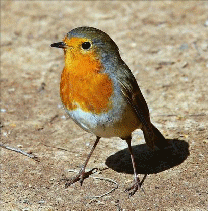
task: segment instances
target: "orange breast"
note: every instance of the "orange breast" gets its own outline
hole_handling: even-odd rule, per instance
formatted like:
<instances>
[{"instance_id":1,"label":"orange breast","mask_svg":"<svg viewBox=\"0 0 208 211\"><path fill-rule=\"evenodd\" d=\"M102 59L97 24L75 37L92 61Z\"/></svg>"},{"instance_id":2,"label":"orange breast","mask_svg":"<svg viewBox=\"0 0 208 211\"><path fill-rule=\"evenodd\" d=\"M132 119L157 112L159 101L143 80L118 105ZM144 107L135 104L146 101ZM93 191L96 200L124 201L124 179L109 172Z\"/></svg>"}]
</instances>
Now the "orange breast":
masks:
<instances>
[{"instance_id":1,"label":"orange breast","mask_svg":"<svg viewBox=\"0 0 208 211\"><path fill-rule=\"evenodd\" d=\"M73 55L73 51L70 55L65 53L65 67L63 71L61 76L60 91L61 98L63 103L68 110L73 110L79 107L83 110L87 112L91 112L97 114L104 112L111 108L110 98L113 93L113 85L110 79L107 74L101 72L103 67L98 59L94 55L90 54L85 55L79 54Z\"/></svg>"}]
</instances>

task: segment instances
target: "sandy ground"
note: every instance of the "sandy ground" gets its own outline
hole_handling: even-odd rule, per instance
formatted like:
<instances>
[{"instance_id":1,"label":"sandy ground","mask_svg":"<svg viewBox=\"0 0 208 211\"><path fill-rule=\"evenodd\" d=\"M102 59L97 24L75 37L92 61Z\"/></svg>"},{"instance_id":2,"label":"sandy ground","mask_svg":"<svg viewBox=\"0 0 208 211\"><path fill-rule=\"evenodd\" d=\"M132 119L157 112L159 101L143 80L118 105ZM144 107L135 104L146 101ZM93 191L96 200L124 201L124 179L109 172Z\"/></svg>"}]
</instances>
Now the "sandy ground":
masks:
<instances>
[{"instance_id":1,"label":"sandy ground","mask_svg":"<svg viewBox=\"0 0 208 211\"><path fill-rule=\"evenodd\" d=\"M208 118L208 6L207 1L175 2L164 1L156 2L107 2L25 1L1 1L1 115L2 143L6 146L17 148L38 157L37 161L21 154L1 147L1 210L39 210L43 211L56 210L207 210L208 206L207 198L208 190L207 184ZM72 177L75 173L70 170L78 170L85 159L95 139L94 135L86 133L68 118L62 108L59 93L59 84L60 76L63 66L63 51L49 47L51 43L61 41L65 34L73 28L84 25L93 26L105 31L111 36L120 48L121 56L134 73L149 106L152 120L174 147L163 151L151 152L144 143L141 131L134 131L133 142L141 180L146 173L148 175L144 181L143 188L130 198L123 190L130 185L133 178L130 157L125 142L117 138L101 139L88 165L88 170L95 167L99 169L89 178L85 180L82 188L78 182L65 190L63 179ZM116 187L114 191L102 197L94 198L110 191Z\"/></svg>"}]
</instances>

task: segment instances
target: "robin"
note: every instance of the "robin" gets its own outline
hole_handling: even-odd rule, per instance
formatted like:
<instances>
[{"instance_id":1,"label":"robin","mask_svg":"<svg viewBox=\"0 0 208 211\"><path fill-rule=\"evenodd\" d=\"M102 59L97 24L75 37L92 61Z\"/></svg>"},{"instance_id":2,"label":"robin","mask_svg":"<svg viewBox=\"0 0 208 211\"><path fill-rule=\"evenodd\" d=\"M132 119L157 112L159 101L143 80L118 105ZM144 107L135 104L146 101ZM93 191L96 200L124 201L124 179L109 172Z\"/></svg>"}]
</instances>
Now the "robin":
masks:
<instances>
[{"instance_id":1,"label":"robin","mask_svg":"<svg viewBox=\"0 0 208 211\"><path fill-rule=\"evenodd\" d=\"M135 129L142 129L146 143L153 150L155 145L161 149L165 147L169 144L164 137L155 126L151 122L148 107L135 78L131 71L120 56L118 47L108 34L98 29L91 27L79 27L68 32L62 42L54 43L50 46L64 49L65 65L61 76L60 89L60 94L62 102L66 112L74 121L77 124L86 131L95 134L97 138L82 168L76 176L66 183L66 187L78 181L82 184L85 179L93 172L85 172L86 166L101 137L109 138L110 137L119 137L127 142L128 148L131 155L134 173L134 181L132 186L128 190L130 196L134 195L137 190L142 186L138 176L134 156L131 145L132 133Z\"/></svg>"}]
</instances>

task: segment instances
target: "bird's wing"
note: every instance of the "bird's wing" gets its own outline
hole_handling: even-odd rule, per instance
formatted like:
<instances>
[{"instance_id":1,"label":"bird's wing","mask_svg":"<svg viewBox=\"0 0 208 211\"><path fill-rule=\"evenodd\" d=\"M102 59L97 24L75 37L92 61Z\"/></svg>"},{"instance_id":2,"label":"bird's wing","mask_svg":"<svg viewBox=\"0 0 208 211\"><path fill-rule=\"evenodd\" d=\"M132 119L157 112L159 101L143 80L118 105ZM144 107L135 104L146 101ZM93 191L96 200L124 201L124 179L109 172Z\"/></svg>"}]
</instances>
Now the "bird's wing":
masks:
<instances>
[{"instance_id":1,"label":"bird's wing","mask_svg":"<svg viewBox=\"0 0 208 211\"><path fill-rule=\"evenodd\" d=\"M154 148L154 141L155 135L152 129L152 125L150 121L149 110L146 102L142 94L140 89L134 76L130 70L126 65L123 65L122 69L120 69L118 78L119 84L120 84L122 93L127 101L132 107L137 115L137 116L139 120L142 124L142 130L146 133L148 137L146 139L147 144L150 148Z\"/></svg>"}]
</instances>

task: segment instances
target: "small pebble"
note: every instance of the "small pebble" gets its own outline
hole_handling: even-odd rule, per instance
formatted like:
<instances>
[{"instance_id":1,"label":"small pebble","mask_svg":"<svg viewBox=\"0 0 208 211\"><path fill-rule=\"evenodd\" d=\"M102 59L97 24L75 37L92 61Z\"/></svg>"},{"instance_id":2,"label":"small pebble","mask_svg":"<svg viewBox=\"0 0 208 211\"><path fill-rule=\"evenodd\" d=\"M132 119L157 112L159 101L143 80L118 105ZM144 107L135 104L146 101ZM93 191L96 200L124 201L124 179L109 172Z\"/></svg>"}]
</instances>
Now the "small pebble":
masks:
<instances>
[{"instance_id":1,"label":"small pebble","mask_svg":"<svg viewBox=\"0 0 208 211\"><path fill-rule=\"evenodd\" d=\"M24 199L22 202L26 204L29 204L29 200L28 199Z\"/></svg>"},{"instance_id":2,"label":"small pebble","mask_svg":"<svg viewBox=\"0 0 208 211\"><path fill-rule=\"evenodd\" d=\"M206 26L207 28L208 24L208 19L207 19L204 24L204 26Z\"/></svg>"},{"instance_id":3,"label":"small pebble","mask_svg":"<svg viewBox=\"0 0 208 211\"><path fill-rule=\"evenodd\" d=\"M129 45L133 48L134 48L138 45L136 43L132 43Z\"/></svg>"},{"instance_id":4,"label":"small pebble","mask_svg":"<svg viewBox=\"0 0 208 211\"><path fill-rule=\"evenodd\" d=\"M186 68L188 66L188 62L184 62L182 65L182 68Z\"/></svg>"},{"instance_id":5,"label":"small pebble","mask_svg":"<svg viewBox=\"0 0 208 211\"><path fill-rule=\"evenodd\" d=\"M3 132L3 136L7 137L8 133L7 132Z\"/></svg>"},{"instance_id":6,"label":"small pebble","mask_svg":"<svg viewBox=\"0 0 208 211\"><path fill-rule=\"evenodd\" d=\"M204 131L206 129L202 126L200 126L199 128L198 126L198 131Z\"/></svg>"},{"instance_id":7,"label":"small pebble","mask_svg":"<svg viewBox=\"0 0 208 211\"><path fill-rule=\"evenodd\" d=\"M44 204L46 202L43 200L41 200L37 203L40 204Z\"/></svg>"},{"instance_id":8,"label":"small pebble","mask_svg":"<svg viewBox=\"0 0 208 211\"><path fill-rule=\"evenodd\" d=\"M58 104L57 107L59 108L63 108L63 105L62 104Z\"/></svg>"},{"instance_id":9,"label":"small pebble","mask_svg":"<svg viewBox=\"0 0 208 211\"><path fill-rule=\"evenodd\" d=\"M208 140L203 140L203 143L208 144ZM207 137L207 139L208 139L208 138Z\"/></svg>"},{"instance_id":10,"label":"small pebble","mask_svg":"<svg viewBox=\"0 0 208 211\"><path fill-rule=\"evenodd\" d=\"M66 116L64 115L60 117L62 118L61 119L65 120L66 118Z\"/></svg>"},{"instance_id":11,"label":"small pebble","mask_svg":"<svg viewBox=\"0 0 208 211\"><path fill-rule=\"evenodd\" d=\"M23 146L24 145L19 145L21 144L17 145L18 148L22 148Z\"/></svg>"},{"instance_id":12,"label":"small pebble","mask_svg":"<svg viewBox=\"0 0 208 211\"><path fill-rule=\"evenodd\" d=\"M15 90L15 88L10 88L9 87L8 92L14 92Z\"/></svg>"}]
</instances>

